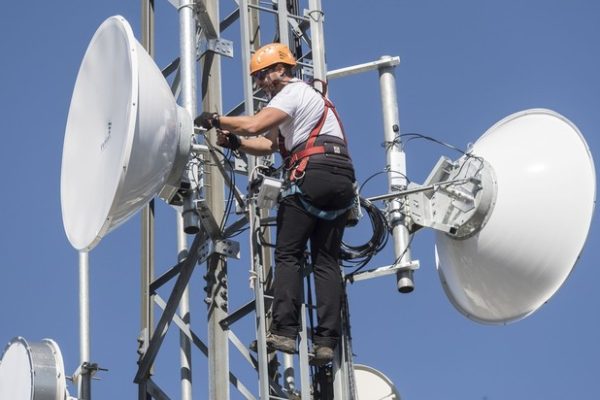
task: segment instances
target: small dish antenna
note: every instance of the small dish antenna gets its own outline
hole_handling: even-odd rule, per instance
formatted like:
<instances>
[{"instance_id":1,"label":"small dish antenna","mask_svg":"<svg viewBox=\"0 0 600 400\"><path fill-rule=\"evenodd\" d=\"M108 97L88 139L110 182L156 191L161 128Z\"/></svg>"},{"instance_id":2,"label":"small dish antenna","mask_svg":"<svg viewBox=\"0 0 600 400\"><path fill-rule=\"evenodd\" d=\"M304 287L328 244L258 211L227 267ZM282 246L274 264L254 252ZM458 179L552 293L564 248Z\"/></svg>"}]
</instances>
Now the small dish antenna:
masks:
<instances>
[{"instance_id":1,"label":"small dish antenna","mask_svg":"<svg viewBox=\"0 0 600 400\"><path fill-rule=\"evenodd\" d=\"M28 343L23 337L15 337L8 343L0 360L0 399L23 400L64 400L69 398L66 386L66 380L62 355L58 345L53 340L45 339L36 343Z\"/></svg>"},{"instance_id":2,"label":"small dish antenna","mask_svg":"<svg viewBox=\"0 0 600 400\"><path fill-rule=\"evenodd\" d=\"M185 109L177 105L168 84L152 59L137 41L128 22L122 16L113 16L103 22L92 37L81 64L72 97L66 127L63 149L61 175L61 204L64 228L71 245L78 250L90 250L110 231L126 220L157 194L168 202L176 193L188 159L193 126L191 118Z\"/></svg>"},{"instance_id":3,"label":"small dish antenna","mask_svg":"<svg viewBox=\"0 0 600 400\"><path fill-rule=\"evenodd\" d=\"M593 159L584 138L574 124L558 113L544 109L531 109L508 116L493 126L474 144L471 154L485 160L486 168L493 170L487 174L495 184L482 188L482 192L495 193L487 196L487 215L478 219L478 229L471 229L463 236L441 232L436 233L436 263L445 292L453 305L470 319L487 324L504 324L524 318L538 309L559 289L571 272L583 248L591 223L595 203L596 181ZM466 157L458 161L466 163L473 159Z\"/></svg>"},{"instance_id":4,"label":"small dish antenna","mask_svg":"<svg viewBox=\"0 0 600 400\"><path fill-rule=\"evenodd\" d=\"M357 393L357 400L378 400L382 399L391 400L400 400L401 398L399 393L394 385L389 378L379 371L371 367L360 364L353 364Z\"/></svg>"}]
</instances>

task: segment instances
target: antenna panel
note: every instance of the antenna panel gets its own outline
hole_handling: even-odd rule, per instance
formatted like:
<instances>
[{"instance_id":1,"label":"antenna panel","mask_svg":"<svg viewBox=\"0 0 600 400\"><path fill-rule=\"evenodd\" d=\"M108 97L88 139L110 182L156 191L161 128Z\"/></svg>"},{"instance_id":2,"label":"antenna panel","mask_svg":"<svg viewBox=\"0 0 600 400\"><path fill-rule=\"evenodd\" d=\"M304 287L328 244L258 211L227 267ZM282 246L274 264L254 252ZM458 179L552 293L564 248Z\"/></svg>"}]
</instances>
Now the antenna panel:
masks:
<instances>
[{"instance_id":1,"label":"antenna panel","mask_svg":"<svg viewBox=\"0 0 600 400\"><path fill-rule=\"evenodd\" d=\"M466 316L480 323L500 324L519 320L533 313L557 291L569 275L581 252L590 227L595 201L595 173L593 160L585 140L575 125L559 114L546 109L531 109L508 116L489 129L473 146L472 153L485 159L493 169L497 184L496 202L485 226L474 236L462 240L437 232L436 247L437 268L447 295L455 307Z\"/></svg>"}]
</instances>

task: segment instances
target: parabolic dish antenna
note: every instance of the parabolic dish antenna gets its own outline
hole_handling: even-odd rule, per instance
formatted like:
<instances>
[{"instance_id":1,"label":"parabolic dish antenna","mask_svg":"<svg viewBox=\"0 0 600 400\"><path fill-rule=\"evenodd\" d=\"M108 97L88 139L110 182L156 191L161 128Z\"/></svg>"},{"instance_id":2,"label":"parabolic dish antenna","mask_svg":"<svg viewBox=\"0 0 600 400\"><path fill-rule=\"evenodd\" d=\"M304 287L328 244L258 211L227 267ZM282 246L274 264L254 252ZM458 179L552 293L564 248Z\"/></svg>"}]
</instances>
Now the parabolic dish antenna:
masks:
<instances>
[{"instance_id":1,"label":"parabolic dish antenna","mask_svg":"<svg viewBox=\"0 0 600 400\"><path fill-rule=\"evenodd\" d=\"M502 324L522 319L537 310L557 291L569 275L583 248L590 226L595 203L596 181L593 159L584 138L574 124L555 112L543 109L531 109L511 115L494 125L474 145L471 153L485 159L493 168L497 185L496 201L486 224L478 233L463 240L454 238L444 233L438 233L436 240L436 258L438 271L448 298L460 312L479 323Z\"/></svg>"},{"instance_id":2,"label":"parabolic dish antenna","mask_svg":"<svg viewBox=\"0 0 600 400\"><path fill-rule=\"evenodd\" d=\"M401 398L399 393L394 385L389 378L379 371L373 368L359 364L354 364L354 372L357 391L357 400L400 400Z\"/></svg>"},{"instance_id":3,"label":"parabolic dish antenna","mask_svg":"<svg viewBox=\"0 0 600 400\"><path fill-rule=\"evenodd\" d=\"M55 342L49 339L44 339L38 343L28 343L23 337L16 337L8 343L0 360L0 399L21 400L65 400L68 396L62 355L58 346Z\"/></svg>"},{"instance_id":4,"label":"parabolic dish antenna","mask_svg":"<svg viewBox=\"0 0 600 400\"><path fill-rule=\"evenodd\" d=\"M64 139L61 174L61 204L64 228L71 245L79 250L91 250L105 234L123 222L161 191L168 197L177 187L187 160L193 128L191 118L185 110L177 105L168 84L151 58L136 40L127 21L122 16L112 16L102 23L91 40L80 67L71 101Z\"/></svg>"}]
</instances>

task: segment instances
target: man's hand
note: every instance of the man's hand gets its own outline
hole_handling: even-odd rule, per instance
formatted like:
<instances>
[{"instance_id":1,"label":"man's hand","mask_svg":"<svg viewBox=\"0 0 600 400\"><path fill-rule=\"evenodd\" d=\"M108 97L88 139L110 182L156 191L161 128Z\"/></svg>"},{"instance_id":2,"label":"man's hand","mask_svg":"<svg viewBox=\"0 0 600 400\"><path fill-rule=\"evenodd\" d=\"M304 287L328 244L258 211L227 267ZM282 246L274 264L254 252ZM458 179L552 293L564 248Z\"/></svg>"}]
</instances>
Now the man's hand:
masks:
<instances>
[{"instance_id":1,"label":"man's hand","mask_svg":"<svg viewBox=\"0 0 600 400\"><path fill-rule=\"evenodd\" d=\"M221 147L228 148L235 151L239 149L241 145L241 141L238 136L228 131L223 131L219 130L217 133L217 139L216 143Z\"/></svg>"},{"instance_id":2,"label":"man's hand","mask_svg":"<svg viewBox=\"0 0 600 400\"><path fill-rule=\"evenodd\" d=\"M202 127L208 130L213 128L220 128L219 114L215 113L207 112L202 112L199 116L194 119L194 125Z\"/></svg>"}]
</instances>

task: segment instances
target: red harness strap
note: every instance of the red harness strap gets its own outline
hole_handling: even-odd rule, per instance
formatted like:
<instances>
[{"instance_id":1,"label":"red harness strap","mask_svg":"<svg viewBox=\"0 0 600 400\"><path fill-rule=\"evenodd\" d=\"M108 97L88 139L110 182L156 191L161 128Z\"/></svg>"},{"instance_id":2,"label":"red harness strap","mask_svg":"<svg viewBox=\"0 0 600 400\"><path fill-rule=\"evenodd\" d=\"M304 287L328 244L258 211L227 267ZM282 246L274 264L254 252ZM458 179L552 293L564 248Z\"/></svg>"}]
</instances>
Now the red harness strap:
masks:
<instances>
[{"instance_id":1,"label":"red harness strap","mask_svg":"<svg viewBox=\"0 0 600 400\"><path fill-rule=\"evenodd\" d=\"M329 109L331 109L337 120L341 129L344 142L347 142L342 123L333 103L323 96L324 103L324 112L315 126L310 133L304 149L294 153L290 156L284 145L282 136L280 134L279 143L280 151L286 163L286 167L290 172L289 180L292 181L302 177L309 161L309 157L313 155L326 153L326 149L325 146L315 146L315 144L317 137L320 133L326 120Z\"/></svg>"}]
</instances>

